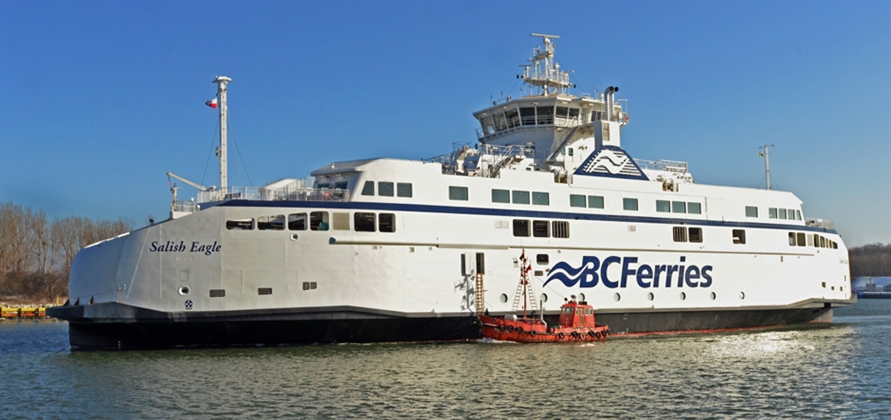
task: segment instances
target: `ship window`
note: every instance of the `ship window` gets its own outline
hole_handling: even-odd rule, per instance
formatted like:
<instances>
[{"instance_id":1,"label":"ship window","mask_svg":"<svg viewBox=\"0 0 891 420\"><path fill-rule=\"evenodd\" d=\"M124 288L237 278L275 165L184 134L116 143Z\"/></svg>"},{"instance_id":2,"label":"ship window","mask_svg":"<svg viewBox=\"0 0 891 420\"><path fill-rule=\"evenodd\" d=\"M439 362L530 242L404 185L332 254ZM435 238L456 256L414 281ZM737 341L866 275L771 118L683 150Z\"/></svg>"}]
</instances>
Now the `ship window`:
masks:
<instances>
[{"instance_id":1,"label":"ship window","mask_svg":"<svg viewBox=\"0 0 891 420\"><path fill-rule=\"evenodd\" d=\"M306 230L307 225L306 222L307 217L306 213L299 213L295 214L289 214L288 219L288 230Z\"/></svg>"},{"instance_id":2,"label":"ship window","mask_svg":"<svg viewBox=\"0 0 891 420\"><path fill-rule=\"evenodd\" d=\"M796 220L802 220L802 218L800 210L796 210Z\"/></svg>"},{"instance_id":3,"label":"ship window","mask_svg":"<svg viewBox=\"0 0 891 420\"><path fill-rule=\"evenodd\" d=\"M834 249L838 249L838 244L834 242L832 244L832 248Z\"/></svg>"},{"instance_id":4,"label":"ship window","mask_svg":"<svg viewBox=\"0 0 891 420\"><path fill-rule=\"evenodd\" d=\"M517 219L513 219L513 235L519 237L530 237L529 228L529 220Z\"/></svg>"},{"instance_id":5,"label":"ship window","mask_svg":"<svg viewBox=\"0 0 891 420\"><path fill-rule=\"evenodd\" d=\"M569 108L567 107L562 107L558 106L556 109L557 113L557 117L564 118L568 118L569 114Z\"/></svg>"},{"instance_id":6,"label":"ship window","mask_svg":"<svg viewBox=\"0 0 891 420\"><path fill-rule=\"evenodd\" d=\"M638 200L635 198L623 198L623 206L624 210L635 211L639 210L638 209Z\"/></svg>"},{"instance_id":7,"label":"ship window","mask_svg":"<svg viewBox=\"0 0 891 420\"><path fill-rule=\"evenodd\" d=\"M209 295L211 298L224 297L225 297L225 289L210 289L209 291Z\"/></svg>"},{"instance_id":8,"label":"ship window","mask_svg":"<svg viewBox=\"0 0 891 420\"><path fill-rule=\"evenodd\" d=\"M569 147L568 149L567 147L567 152L570 157L574 156L574 153L573 148Z\"/></svg>"},{"instance_id":9,"label":"ship window","mask_svg":"<svg viewBox=\"0 0 891 420\"><path fill-rule=\"evenodd\" d=\"M820 247L826 248L826 239L824 237L820 236Z\"/></svg>"},{"instance_id":10,"label":"ship window","mask_svg":"<svg viewBox=\"0 0 891 420\"><path fill-rule=\"evenodd\" d=\"M507 127L505 118L503 114L499 113L495 115L494 116L497 131L502 131L506 130Z\"/></svg>"},{"instance_id":11,"label":"ship window","mask_svg":"<svg viewBox=\"0 0 891 420\"><path fill-rule=\"evenodd\" d=\"M772 219L776 219L778 218L777 209L775 208L769 208L769 218Z\"/></svg>"},{"instance_id":12,"label":"ship window","mask_svg":"<svg viewBox=\"0 0 891 420\"><path fill-rule=\"evenodd\" d=\"M449 186L449 199L451 200L468 201L468 188L466 187L453 186Z\"/></svg>"},{"instance_id":13,"label":"ship window","mask_svg":"<svg viewBox=\"0 0 891 420\"><path fill-rule=\"evenodd\" d=\"M741 229L734 229L732 231L733 243L736 244L744 244L746 243L746 239L745 230Z\"/></svg>"},{"instance_id":14,"label":"ship window","mask_svg":"<svg viewBox=\"0 0 891 420\"><path fill-rule=\"evenodd\" d=\"M746 217L758 218L758 208L754 206L746 206L745 209L745 213Z\"/></svg>"},{"instance_id":15,"label":"ship window","mask_svg":"<svg viewBox=\"0 0 891 420\"><path fill-rule=\"evenodd\" d=\"M252 230L254 226L254 218L247 218L245 219L228 220L226 223L226 228L229 230Z\"/></svg>"},{"instance_id":16,"label":"ship window","mask_svg":"<svg viewBox=\"0 0 891 420\"><path fill-rule=\"evenodd\" d=\"M316 189L330 189L330 185L331 184L327 183L316 184Z\"/></svg>"},{"instance_id":17,"label":"ship window","mask_svg":"<svg viewBox=\"0 0 891 420\"><path fill-rule=\"evenodd\" d=\"M604 209L604 198L601 196L588 196L588 208Z\"/></svg>"},{"instance_id":18,"label":"ship window","mask_svg":"<svg viewBox=\"0 0 891 420\"><path fill-rule=\"evenodd\" d=\"M374 195L374 181L365 181L365 186L362 187L362 195Z\"/></svg>"},{"instance_id":19,"label":"ship window","mask_svg":"<svg viewBox=\"0 0 891 420\"><path fill-rule=\"evenodd\" d=\"M586 207L586 197L583 195L570 195L570 206L573 207L579 207L583 208Z\"/></svg>"},{"instance_id":20,"label":"ship window","mask_svg":"<svg viewBox=\"0 0 891 420\"><path fill-rule=\"evenodd\" d=\"M814 236L812 235L806 235L806 242L807 240L806 246L814 246Z\"/></svg>"},{"instance_id":21,"label":"ship window","mask_svg":"<svg viewBox=\"0 0 891 420\"><path fill-rule=\"evenodd\" d=\"M555 238L569 238L569 222L565 221L553 221L552 224L552 236Z\"/></svg>"},{"instance_id":22,"label":"ship window","mask_svg":"<svg viewBox=\"0 0 891 420\"><path fill-rule=\"evenodd\" d=\"M397 196L400 197L409 197L409 198L413 196L412 183L397 183Z\"/></svg>"},{"instance_id":23,"label":"ship window","mask_svg":"<svg viewBox=\"0 0 891 420\"><path fill-rule=\"evenodd\" d=\"M310 212L310 229L316 231L327 231L329 228L329 218L327 212Z\"/></svg>"},{"instance_id":24,"label":"ship window","mask_svg":"<svg viewBox=\"0 0 891 420\"><path fill-rule=\"evenodd\" d=\"M787 219L787 216L786 209L778 209L779 219Z\"/></svg>"},{"instance_id":25,"label":"ship window","mask_svg":"<svg viewBox=\"0 0 891 420\"><path fill-rule=\"evenodd\" d=\"M466 254L462 253L460 256L460 262L461 274L462 276L466 276L470 275L467 270Z\"/></svg>"},{"instance_id":26,"label":"ship window","mask_svg":"<svg viewBox=\"0 0 891 420\"><path fill-rule=\"evenodd\" d=\"M378 182L378 196L387 196L391 197L394 196L394 182L386 182L380 181L382 182Z\"/></svg>"},{"instance_id":27,"label":"ship window","mask_svg":"<svg viewBox=\"0 0 891 420\"><path fill-rule=\"evenodd\" d=\"M486 116L480 120L484 131L484 135L488 135L495 134L496 130L495 129L494 121L492 116Z\"/></svg>"},{"instance_id":28,"label":"ship window","mask_svg":"<svg viewBox=\"0 0 891 420\"><path fill-rule=\"evenodd\" d=\"M332 225L333 230L350 230L350 222L349 213L344 213L335 212L333 215L333 227Z\"/></svg>"},{"instance_id":29,"label":"ship window","mask_svg":"<svg viewBox=\"0 0 891 420\"><path fill-rule=\"evenodd\" d=\"M813 236L813 246L818 247L819 247L819 235L815 234Z\"/></svg>"},{"instance_id":30,"label":"ship window","mask_svg":"<svg viewBox=\"0 0 891 420\"><path fill-rule=\"evenodd\" d=\"M672 204L672 212L675 213L686 213L686 204L685 202L673 201Z\"/></svg>"},{"instance_id":31,"label":"ship window","mask_svg":"<svg viewBox=\"0 0 891 420\"><path fill-rule=\"evenodd\" d=\"M258 288L258 295L271 295L272 293L272 288Z\"/></svg>"},{"instance_id":32,"label":"ship window","mask_svg":"<svg viewBox=\"0 0 891 420\"><path fill-rule=\"evenodd\" d=\"M505 111L505 115L507 122L509 128L514 128L519 126L519 118L517 109L510 109Z\"/></svg>"},{"instance_id":33,"label":"ship window","mask_svg":"<svg viewBox=\"0 0 891 420\"><path fill-rule=\"evenodd\" d=\"M538 125L546 125L553 124L554 112L554 106L548 107L536 107L537 113L537 121Z\"/></svg>"},{"instance_id":34,"label":"ship window","mask_svg":"<svg viewBox=\"0 0 891 420\"><path fill-rule=\"evenodd\" d=\"M796 234L797 238L797 245L802 247L806 245L805 234L803 233L798 233Z\"/></svg>"},{"instance_id":35,"label":"ship window","mask_svg":"<svg viewBox=\"0 0 891 420\"><path fill-rule=\"evenodd\" d=\"M533 237L550 237L549 226L549 221L535 220L533 223Z\"/></svg>"},{"instance_id":36,"label":"ship window","mask_svg":"<svg viewBox=\"0 0 891 420\"><path fill-rule=\"evenodd\" d=\"M702 228L696 227L690 227L689 230L689 240L690 242L699 243L703 242L703 239Z\"/></svg>"},{"instance_id":37,"label":"ship window","mask_svg":"<svg viewBox=\"0 0 891 420\"><path fill-rule=\"evenodd\" d=\"M356 212L354 215L354 227L355 231L360 232L375 232L376 224L376 218L375 213L365 212ZM335 214L335 226L337 223L337 214Z\"/></svg>"},{"instance_id":38,"label":"ship window","mask_svg":"<svg viewBox=\"0 0 891 420\"><path fill-rule=\"evenodd\" d=\"M347 189L348 185L348 182L344 181L340 181L342 182L337 182L334 184L334 188L337 189Z\"/></svg>"},{"instance_id":39,"label":"ship window","mask_svg":"<svg viewBox=\"0 0 891 420\"><path fill-rule=\"evenodd\" d=\"M796 244L796 237L795 233L791 232L789 232L788 235L788 242L790 246L795 246Z\"/></svg>"},{"instance_id":40,"label":"ship window","mask_svg":"<svg viewBox=\"0 0 891 420\"><path fill-rule=\"evenodd\" d=\"M303 290L310 290L317 289L317 282L303 282L302 287Z\"/></svg>"},{"instance_id":41,"label":"ship window","mask_svg":"<svg viewBox=\"0 0 891 420\"><path fill-rule=\"evenodd\" d=\"M537 264L543 265L547 265L549 262L549 255L547 254L537 254L536 256L536 260Z\"/></svg>"},{"instance_id":42,"label":"ship window","mask_svg":"<svg viewBox=\"0 0 891 420\"><path fill-rule=\"evenodd\" d=\"M679 227L675 226L677 227L673 227L673 238L674 242L687 242L687 231L685 227Z\"/></svg>"},{"instance_id":43,"label":"ship window","mask_svg":"<svg viewBox=\"0 0 891 420\"><path fill-rule=\"evenodd\" d=\"M284 215L276 215L274 216L263 216L258 218L257 229L260 230L284 230Z\"/></svg>"},{"instance_id":44,"label":"ship window","mask_svg":"<svg viewBox=\"0 0 891 420\"><path fill-rule=\"evenodd\" d=\"M499 203L510 203L510 190L491 189L492 202Z\"/></svg>"},{"instance_id":45,"label":"ship window","mask_svg":"<svg viewBox=\"0 0 891 420\"><path fill-rule=\"evenodd\" d=\"M530 204L530 195L528 191L512 191L512 202L515 204Z\"/></svg>"},{"instance_id":46,"label":"ship window","mask_svg":"<svg viewBox=\"0 0 891 420\"><path fill-rule=\"evenodd\" d=\"M395 214L391 213L381 213L378 217L378 230L381 232L386 232L390 233L395 232Z\"/></svg>"},{"instance_id":47,"label":"ship window","mask_svg":"<svg viewBox=\"0 0 891 420\"><path fill-rule=\"evenodd\" d=\"M796 220L795 217L795 211L792 209L788 209L787 211L787 215L789 220Z\"/></svg>"},{"instance_id":48,"label":"ship window","mask_svg":"<svg viewBox=\"0 0 891 420\"><path fill-rule=\"evenodd\" d=\"M532 192L532 204L537 205L549 205L549 193L545 192Z\"/></svg>"},{"instance_id":49,"label":"ship window","mask_svg":"<svg viewBox=\"0 0 891 420\"><path fill-rule=\"evenodd\" d=\"M577 119L580 113L578 108L570 108L569 111L569 118L572 119Z\"/></svg>"},{"instance_id":50,"label":"ship window","mask_svg":"<svg viewBox=\"0 0 891 420\"><path fill-rule=\"evenodd\" d=\"M531 107L520 108L520 113L522 124L527 126L530 125L535 125L535 108Z\"/></svg>"},{"instance_id":51,"label":"ship window","mask_svg":"<svg viewBox=\"0 0 891 420\"><path fill-rule=\"evenodd\" d=\"M701 205L700 203L690 202L691 203L687 203L687 207L689 215L690 214L701 214Z\"/></svg>"},{"instance_id":52,"label":"ship window","mask_svg":"<svg viewBox=\"0 0 891 420\"><path fill-rule=\"evenodd\" d=\"M670 203L669 201L661 200L657 200L656 203L656 211L659 212L670 212Z\"/></svg>"}]
</instances>

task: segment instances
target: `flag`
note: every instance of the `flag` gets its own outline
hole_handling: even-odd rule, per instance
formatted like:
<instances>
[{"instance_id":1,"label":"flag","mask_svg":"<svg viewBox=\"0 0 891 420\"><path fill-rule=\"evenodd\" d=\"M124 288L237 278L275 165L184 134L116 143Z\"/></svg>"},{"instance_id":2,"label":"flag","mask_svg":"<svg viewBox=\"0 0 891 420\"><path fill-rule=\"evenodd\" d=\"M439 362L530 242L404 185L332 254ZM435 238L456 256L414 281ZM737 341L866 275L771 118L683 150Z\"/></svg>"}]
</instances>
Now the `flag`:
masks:
<instances>
[{"instance_id":1,"label":"flag","mask_svg":"<svg viewBox=\"0 0 891 420\"><path fill-rule=\"evenodd\" d=\"M210 107L213 108L217 108L217 98L214 98L214 99L206 101L205 104Z\"/></svg>"}]
</instances>

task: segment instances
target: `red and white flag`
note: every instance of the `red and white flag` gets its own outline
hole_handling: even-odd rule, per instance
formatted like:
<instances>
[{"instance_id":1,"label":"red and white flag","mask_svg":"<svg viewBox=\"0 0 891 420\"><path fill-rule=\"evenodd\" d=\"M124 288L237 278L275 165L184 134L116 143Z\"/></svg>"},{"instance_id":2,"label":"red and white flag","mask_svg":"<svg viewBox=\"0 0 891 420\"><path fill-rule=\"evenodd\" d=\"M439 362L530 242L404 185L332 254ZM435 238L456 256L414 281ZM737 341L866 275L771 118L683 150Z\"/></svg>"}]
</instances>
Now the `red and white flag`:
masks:
<instances>
[{"instance_id":1,"label":"red and white flag","mask_svg":"<svg viewBox=\"0 0 891 420\"><path fill-rule=\"evenodd\" d=\"M206 105L212 108L217 108L217 98L214 98L214 99L206 101Z\"/></svg>"}]
</instances>

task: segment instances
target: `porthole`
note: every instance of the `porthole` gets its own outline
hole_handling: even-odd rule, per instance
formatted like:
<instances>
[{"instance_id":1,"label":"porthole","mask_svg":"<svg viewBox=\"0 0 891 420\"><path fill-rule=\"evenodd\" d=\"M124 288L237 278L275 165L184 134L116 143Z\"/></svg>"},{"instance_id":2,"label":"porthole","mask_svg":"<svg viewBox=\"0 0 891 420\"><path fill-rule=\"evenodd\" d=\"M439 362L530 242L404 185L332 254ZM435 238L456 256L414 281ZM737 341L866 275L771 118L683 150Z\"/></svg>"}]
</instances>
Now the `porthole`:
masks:
<instances>
[{"instance_id":1,"label":"porthole","mask_svg":"<svg viewBox=\"0 0 891 420\"><path fill-rule=\"evenodd\" d=\"M294 233L290 235L290 239L293 241L299 240L298 239L298 234L296 233Z\"/></svg>"},{"instance_id":2,"label":"porthole","mask_svg":"<svg viewBox=\"0 0 891 420\"><path fill-rule=\"evenodd\" d=\"M647 294L647 298L649 301L653 301L654 299L654 294L651 292Z\"/></svg>"},{"instance_id":3,"label":"porthole","mask_svg":"<svg viewBox=\"0 0 891 420\"><path fill-rule=\"evenodd\" d=\"M585 297L584 293L579 293L578 297L580 302L581 300L582 302L586 301L586 297Z\"/></svg>"},{"instance_id":4,"label":"porthole","mask_svg":"<svg viewBox=\"0 0 891 420\"><path fill-rule=\"evenodd\" d=\"M715 292L711 292L710 295L711 300L715 300L716 298L716 294Z\"/></svg>"},{"instance_id":5,"label":"porthole","mask_svg":"<svg viewBox=\"0 0 891 420\"><path fill-rule=\"evenodd\" d=\"M742 300L745 299L745 293L741 291L739 294L739 298Z\"/></svg>"},{"instance_id":6,"label":"porthole","mask_svg":"<svg viewBox=\"0 0 891 420\"><path fill-rule=\"evenodd\" d=\"M613 299L614 297L614 301L620 301L621 297L619 293L615 293Z\"/></svg>"},{"instance_id":7,"label":"porthole","mask_svg":"<svg viewBox=\"0 0 891 420\"><path fill-rule=\"evenodd\" d=\"M501 303L506 303L508 300L508 296L504 293L500 295L499 299Z\"/></svg>"},{"instance_id":8,"label":"porthole","mask_svg":"<svg viewBox=\"0 0 891 420\"><path fill-rule=\"evenodd\" d=\"M178 291L179 295L184 296L188 295L190 292L190 288L187 286L183 286L178 289Z\"/></svg>"},{"instance_id":9,"label":"porthole","mask_svg":"<svg viewBox=\"0 0 891 420\"><path fill-rule=\"evenodd\" d=\"M543 294L540 296L540 300L542 303L546 303L548 301L548 297L547 294Z\"/></svg>"},{"instance_id":10,"label":"porthole","mask_svg":"<svg viewBox=\"0 0 891 420\"><path fill-rule=\"evenodd\" d=\"M686 299L686 295L685 292L681 292L679 295L680 300L684 300Z\"/></svg>"}]
</instances>

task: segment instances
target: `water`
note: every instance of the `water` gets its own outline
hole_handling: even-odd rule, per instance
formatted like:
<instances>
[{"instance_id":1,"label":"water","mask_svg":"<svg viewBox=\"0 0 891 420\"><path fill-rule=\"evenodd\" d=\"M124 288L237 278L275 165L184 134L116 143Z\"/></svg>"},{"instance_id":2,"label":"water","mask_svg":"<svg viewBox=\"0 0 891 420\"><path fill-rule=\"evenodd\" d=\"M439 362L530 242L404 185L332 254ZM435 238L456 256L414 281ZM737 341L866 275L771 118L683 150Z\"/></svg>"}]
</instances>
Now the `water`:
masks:
<instances>
[{"instance_id":1,"label":"water","mask_svg":"<svg viewBox=\"0 0 891 420\"><path fill-rule=\"evenodd\" d=\"M227 349L70 353L67 346L66 322L0 321L0 418L330 418L770 418L891 418L891 300L861 300L856 306L837 310L834 324L785 329L716 334L615 338L607 342L573 345L528 345L504 343L349 345Z\"/></svg>"}]
</instances>

